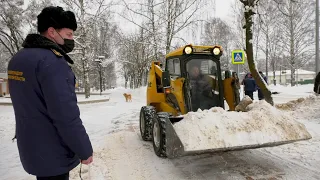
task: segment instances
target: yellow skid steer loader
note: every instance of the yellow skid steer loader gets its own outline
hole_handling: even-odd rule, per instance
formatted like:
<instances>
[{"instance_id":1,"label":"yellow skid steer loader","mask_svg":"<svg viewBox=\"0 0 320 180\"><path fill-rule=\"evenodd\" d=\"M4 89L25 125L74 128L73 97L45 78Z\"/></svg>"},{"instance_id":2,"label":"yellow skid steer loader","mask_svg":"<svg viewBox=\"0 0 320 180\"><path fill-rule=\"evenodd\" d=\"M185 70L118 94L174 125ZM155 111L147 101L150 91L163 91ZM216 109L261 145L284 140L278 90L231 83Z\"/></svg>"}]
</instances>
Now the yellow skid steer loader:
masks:
<instances>
[{"instance_id":1,"label":"yellow skid steer loader","mask_svg":"<svg viewBox=\"0 0 320 180\"><path fill-rule=\"evenodd\" d=\"M208 148L194 151L187 151L184 146L185 142L182 142L182 138L178 136L173 124L183 120L183 115L188 113L197 111L199 109L205 110L214 107L220 107L225 109L225 100L227 103L230 111L235 111L235 107L239 102L239 91L236 87L235 78L227 70L223 75L220 65L220 58L223 52L221 46L200 46L186 45L166 55L165 71L159 62L152 62L149 72L148 78L147 97L147 105L142 107L140 113L140 133L144 141L152 141L156 156L172 158L188 155L224 151L248 149L276 146L302 140L310 139L310 137L298 137L292 140L282 139L260 144L247 143L242 145L232 146L223 146L212 149ZM194 89L200 89L205 96L198 93ZM198 77L196 85L194 85L194 77Z\"/></svg>"}]
</instances>

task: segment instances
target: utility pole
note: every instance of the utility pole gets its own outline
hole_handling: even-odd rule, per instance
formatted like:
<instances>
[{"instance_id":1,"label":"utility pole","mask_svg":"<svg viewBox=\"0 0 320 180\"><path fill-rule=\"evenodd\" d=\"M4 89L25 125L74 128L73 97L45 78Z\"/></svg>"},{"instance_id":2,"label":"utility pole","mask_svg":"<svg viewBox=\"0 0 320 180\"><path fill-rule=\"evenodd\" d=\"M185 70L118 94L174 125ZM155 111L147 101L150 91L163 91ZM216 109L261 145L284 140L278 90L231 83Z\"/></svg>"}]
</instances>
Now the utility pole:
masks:
<instances>
[{"instance_id":1,"label":"utility pole","mask_svg":"<svg viewBox=\"0 0 320 180\"><path fill-rule=\"evenodd\" d=\"M100 69L99 73L100 77L100 97L102 94L102 63L99 63L99 67Z\"/></svg>"},{"instance_id":2,"label":"utility pole","mask_svg":"<svg viewBox=\"0 0 320 180\"><path fill-rule=\"evenodd\" d=\"M319 0L316 0L316 39L315 37L316 43L316 51L315 49L316 54L315 59L316 57L315 61L316 65L316 75L320 70L320 61L319 57L320 59L319 54L319 24L320 26L319 21Z\"/></svg>"}]
</instances>

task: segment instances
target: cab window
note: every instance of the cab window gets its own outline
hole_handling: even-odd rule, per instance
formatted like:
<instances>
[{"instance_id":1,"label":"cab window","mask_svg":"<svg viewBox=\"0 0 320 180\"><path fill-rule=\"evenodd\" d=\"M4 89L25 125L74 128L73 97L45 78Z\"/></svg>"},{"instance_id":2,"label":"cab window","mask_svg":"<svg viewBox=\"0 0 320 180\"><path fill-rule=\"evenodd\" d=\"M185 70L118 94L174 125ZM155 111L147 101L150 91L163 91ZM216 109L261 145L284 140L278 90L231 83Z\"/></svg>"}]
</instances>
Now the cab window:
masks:
<instances>
[{"instance_id":1,"label":"cab window","mask_svg":"<svg viewBox=\"0 0 320 180\"><path fill-rule=\"evenodd\" d=\"M190 73L190 70L195 66L199 68L201 74L206 75L213 75L217 77L218 77L217 70L217 65L213 60L209 59L191 59L187 64L187 72Z\"/></svg>"},{"instance_id":2,"label":"cab window","mask_svg":"<svg viewBox=\"0 0 320 180\"><path fill-rule=\"evenodd\" d=\"M175 59L171 59L167 60L167 70L169 71L170 75L176 76L180 76L181 75L180 66L180 62L179 58L173 58Z\"/></svg>"}]
</instances>

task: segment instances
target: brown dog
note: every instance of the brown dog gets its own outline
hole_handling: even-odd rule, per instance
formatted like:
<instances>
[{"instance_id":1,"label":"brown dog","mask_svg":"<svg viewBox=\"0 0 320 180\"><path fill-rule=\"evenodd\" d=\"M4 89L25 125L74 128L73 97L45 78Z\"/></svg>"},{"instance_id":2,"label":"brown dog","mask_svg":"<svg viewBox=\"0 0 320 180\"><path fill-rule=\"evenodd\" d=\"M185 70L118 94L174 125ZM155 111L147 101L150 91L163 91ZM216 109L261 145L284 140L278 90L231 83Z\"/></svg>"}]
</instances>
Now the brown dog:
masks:
<instances>
[{"instance_id":1,"label":"brown dog","mask_svg":"<svg viewBox=\"0 0 320 180\"><path fill-rule=\"evenodd\" d=\"M123 94L126 100L126 102L129 102L127 101L132 102L132 98L131 94L123 93L125 94Z\"/></svg>"}]
</instances>

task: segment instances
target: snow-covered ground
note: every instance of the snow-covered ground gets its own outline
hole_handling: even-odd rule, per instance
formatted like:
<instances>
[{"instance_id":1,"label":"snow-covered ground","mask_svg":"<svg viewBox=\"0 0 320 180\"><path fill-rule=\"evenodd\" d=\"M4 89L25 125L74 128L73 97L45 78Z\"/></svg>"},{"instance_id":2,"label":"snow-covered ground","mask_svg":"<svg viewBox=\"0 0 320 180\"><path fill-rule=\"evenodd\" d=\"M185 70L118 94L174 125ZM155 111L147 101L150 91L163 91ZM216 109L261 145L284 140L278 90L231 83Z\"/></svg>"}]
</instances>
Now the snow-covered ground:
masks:
<instances>
[{"instance_id":1,"label":"snow-covered ground","mask_svg":"<svg viewBox=\"0 0 320 180\"><path fill-rule=\"evenodd\" d=\"M312 94L313 94L313 84L309 84L305 85L299 85L292 88L291 86L285 86L279 85L273 86L275 85L269 85L269 90L270 88L271 92L277 92L280 94L275 94L271 95L275 98L275 103L285 103L291 100L297 99L297 97L306 97ZM244 95L243 89L243 85L240 92L240 96L242 100L243 97ZM254 92L254 99L257 100L258 100L258 91Z\"/></svg>"},{"instance_id":2,"label":"snow-covered ground","mask_svg":"<svg viewBox=\"0 0 320 180\"><path fill-rule=\"evenodd\" d=\"M77 94L77 98L78 102L88 102L97 100L101 100L110 99L110 96L108 95L102 94L101 96L99 95L91 95L88 99L87 97L86 99L84 94ZM0 104L3 103L11 103L11 98L9 97L0 97Z\"/></svg>"},{"instance_id":3,"label":"snow-covered ground","mask_svg":"<svg viewBox=\"0 0 320 180\"><path fill-rule=\"evenodd\" d=\"M94 146L94 162L89 166L83 165L82 175L83 179L99 180L106 179L118 180L169 179L231 179L291 179L320 179L320 98L316 97L306 99L300 103L294 105L282 106L282 111L288 115L296 117L300 123L304 124L312 136L311 140L298 142L277 147L202 155L182 157L175 159L167 159L159 158L154 154L152 144L141 140L138 124L140 107L146 104L145 94L145 87L137 90L128 90L119 88L110 90L110 101L101 103L79 105L82 119ZM21 166L16 145L11 140L14 134L14 118L12 106L0 106L0 153L1 157L0 168L1 179L8 180L30 180L35 178L27 174ZM271 90L281 93L273 96L275 103L281 103L311 95L313 86L309 85L294 87L271 86ZM133 102L126 103L122 93L129 92L133 94ZM79 180L79 166L71 174L71 180Z\"/></svg>"}]
</instances>

